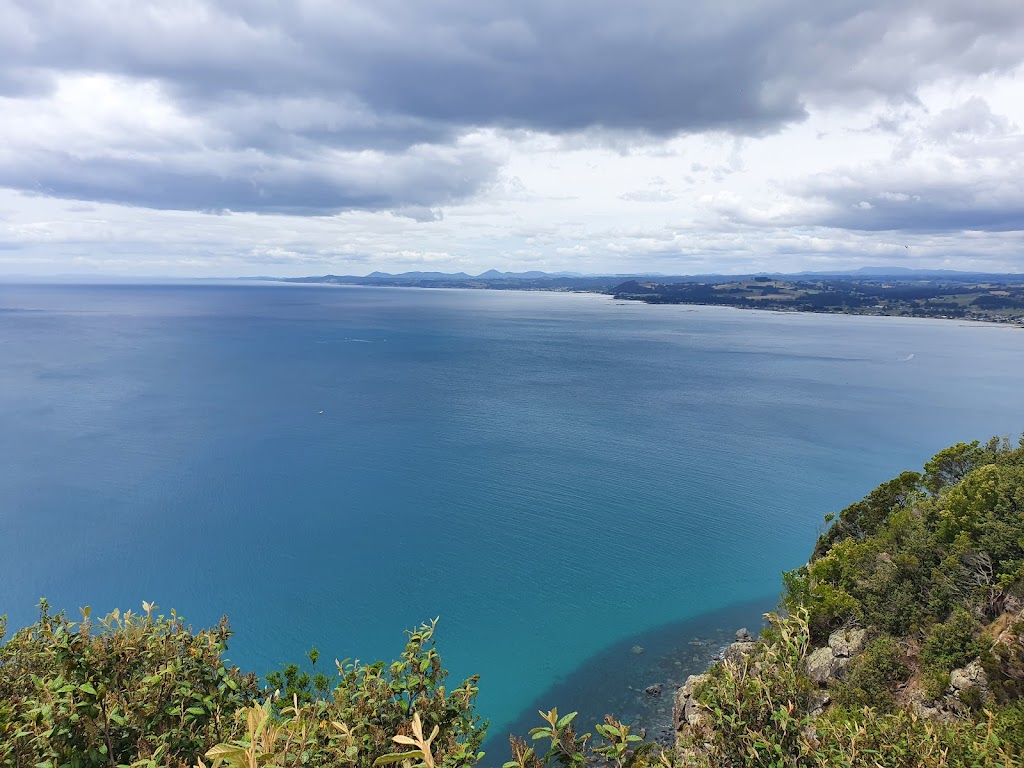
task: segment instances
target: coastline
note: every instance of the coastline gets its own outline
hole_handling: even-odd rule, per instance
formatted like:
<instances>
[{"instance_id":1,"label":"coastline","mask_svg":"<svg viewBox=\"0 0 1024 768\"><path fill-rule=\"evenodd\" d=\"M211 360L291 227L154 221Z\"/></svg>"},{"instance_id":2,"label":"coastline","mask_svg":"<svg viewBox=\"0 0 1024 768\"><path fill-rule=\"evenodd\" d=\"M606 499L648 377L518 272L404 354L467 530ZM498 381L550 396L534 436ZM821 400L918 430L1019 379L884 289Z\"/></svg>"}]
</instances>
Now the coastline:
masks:
<instances>
[{"instance_id":1,"label":"coastline","mask_svg":"<svg viewBox=\"0 0 1024 768\"><path fill-rule=\"evenodd\" d=\"M725 647L732 643L739 628L746 627L755 636L763 625L763 613L777 609L778 595L768 595L638 633L623 639L597 653L542 693L508 725L493 724L484 745L489 758L503 758L494 761L484 758L488 765L500 765L506 752L509 733L524 739L530 730L541 723L537 712L556 706L564 713L577 711L578 732L593 732L593 728L607 714L613 715L650 740L671 744L674 737L672 722L675 693L690 675L703 673L719 658ZM660 686L660 693L652 695L644 690L651 686Z\"/></svg>"},{"instance_id":2,"label":"coastline","mask_svg":"<svg viewBox=\"0 0 1024 768\"><path fill-rule=\"evenodd\" d=\"M960 317L933 315L916 315L907 313L864 311L819 311L775 305L761 306L749 306L726 303L715 303L691 301L648 301L641 297L617 294L606 291L580 288L569 289L534 287L507 287L491 285L457 285L449 284L429 285L348 283L331 281L315 282L299 282L287 280L258 281L264 284L319 286L353 288L369 288L406 289L430 291L480 291L541 294L565 294L588 295L605 297L621 306L639 305L658 306L715 307L725 309L754 312L768 312L776 314L798 315L866 317L883 317L907 320L933 320L946 322L954 321L966 324L979 324L1020 329L1024 329L1024 319L1005 319L984 316Z\"/></svg>"},{"instance_id":3,"label":"coastline","mask_svg":"<svg viewBox=\"0 0 1024 768\"><path fill-rule=\"evenodd\" d=\"M715 307L752 312L769 312L773 314L860 317L881 317L905 320L923 320L947 322L953 321L965 324L983 324L987 326L998 326L1019 329L1024 329L1024 320L1007 320L985 317L966 317L932 316L882 312L824 311L818 311L779 306L742 306L724 303L690 302L657 302L645 301L640 298L633 298L604 294L625 306L629 303L657 306Z\"/></svg>"}]
</instances>

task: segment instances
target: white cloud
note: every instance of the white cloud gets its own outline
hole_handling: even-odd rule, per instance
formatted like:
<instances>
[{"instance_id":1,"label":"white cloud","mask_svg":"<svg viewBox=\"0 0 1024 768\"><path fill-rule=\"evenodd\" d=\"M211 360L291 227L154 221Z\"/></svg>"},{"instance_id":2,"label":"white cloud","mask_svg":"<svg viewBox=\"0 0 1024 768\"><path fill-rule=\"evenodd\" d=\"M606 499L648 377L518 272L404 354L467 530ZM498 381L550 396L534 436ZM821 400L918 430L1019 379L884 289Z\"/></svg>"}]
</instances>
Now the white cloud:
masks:
<instances>
[{"instance_id":1,"label":"white cloud","mask_svg":"<svg viewBox=\"0 0 1024 768\"><path fill-rule=\"evenodd\" d=\"M754 10L701 2L570 2L557 7L533 0L487 7L461 0L428 9L399 0L337 4L310 2L287 14L276 5L209 0L181 3L0 1L0 269L0 273L89 271L143 274L353 273L421 267L476 272L489 268L683 272L838 267L898 260L923 265L1018 270L1024 191L1023 18L1014 2L987 0L968 6L951 0L819 4L786 0Z\"/></svg>"}]
</instances>

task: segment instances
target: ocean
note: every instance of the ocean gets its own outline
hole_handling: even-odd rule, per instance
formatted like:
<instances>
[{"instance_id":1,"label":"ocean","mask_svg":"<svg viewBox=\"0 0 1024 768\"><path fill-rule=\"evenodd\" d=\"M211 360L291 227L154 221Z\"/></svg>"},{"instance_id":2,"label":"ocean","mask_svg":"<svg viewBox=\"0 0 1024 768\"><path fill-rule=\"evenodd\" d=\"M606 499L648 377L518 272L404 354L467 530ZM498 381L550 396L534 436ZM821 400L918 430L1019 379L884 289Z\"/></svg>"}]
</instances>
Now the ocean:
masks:
<instances>
[{"instance_id":1,"label":"ocean","mask_svg":"<svg viewBox=\"0 0 1024 768\"><path fill-rule=\"evenodd\" d=\"M402 649L404 629L439 616L438 644L453 682L480 673L479 711L492 722L489 750L500 765L505 734L537 725L536 708L578 709L591 718L612 710L648 729L663 724L673 685L700 668L740 624L754 626L778 599L781 572L805 562L824 519L904 469L915 469L946 444L1024 431L1024 333L1017 329L964 322L743 311L719 307L647 306L586 294L251 284L0 286L0 608L14 628L33 622L39 596L74 615L87 603L97 613L153 601L200 627L227 613L236 632L228 656L245 667L267 672L317 646L324 658L391 658ZM661 698L642 693L655 682L666 686Z\"/></svg>"}]
</instances>

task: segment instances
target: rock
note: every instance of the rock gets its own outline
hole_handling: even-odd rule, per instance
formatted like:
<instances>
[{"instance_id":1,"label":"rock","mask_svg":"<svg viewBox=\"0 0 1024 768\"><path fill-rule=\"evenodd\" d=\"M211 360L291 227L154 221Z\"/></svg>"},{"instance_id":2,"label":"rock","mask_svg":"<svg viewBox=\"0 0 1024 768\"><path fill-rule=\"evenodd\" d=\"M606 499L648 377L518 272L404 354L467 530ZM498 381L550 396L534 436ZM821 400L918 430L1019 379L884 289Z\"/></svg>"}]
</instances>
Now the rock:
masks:
<instances>
[{"instance_id":1,"label":"rock","mask_svg":"<svg viewBox=\"0 0 1024 768\"><path fill-rule=\"evenodd\" d=\"M844 666L843 661L848 659L836 658L831 647L826 646L813 651L805 661L808 678L817 684L822 685L835 678Z\"/></svg>"},{"instance_id":2,"label":"rock","mask_svg":"<svg viewBox=\"0 0 1024 768\"><path fill-rule=\"evenodd\" d=\"M808 712L811 717L818 717L823 713L825 708L831 703L831 697L827 691L819 691L811 696L808 706Z\"/></svg>"},{"instance_id":3,"label":"rock","mask_svg":"<svg viewBox=\"0 0 1024 768\"><path fill-rule=\"evenodd\" d=\"M989 692L987 676L980 660L976 659L963 668L953 670L950 674L950 685L949 690L951 694L959 698L962 693L971 689L976 689L981 697L982 701L987 701Z\"/></svg>"},{"instance_id":4,"label":"rock","mask_svg":"<svg viewBox=\"0 0 1024 768\"><path fill-rule=\"evenodd\" d=\"M865 646L867 634L866 630L862 629L847 629L833 632L828 639L828 644L832 651L834 656L841 658L848 658L860 652Z\"/></svg>"},{"instance_id":5,"label":"rock","mask_svg":"<svg viewBox=\"0 0 1024 768\"><path fill-rule=\"evenodd\" d=\"M979 660L976 659L966 666L968 667L953 670L950 674L950 685L953 690L964 690L968 688L983 685L987 685L987 676Z\"/></svg>"},{"instance_id":6,"label":"rock","mask_svg":"<svg viewBox=\"0 0 1024 768\"><path fill-rule=\"evenodd\" d=\"M748 656L754 652L758 647L756 643L743 641L733 643L723 652L723 660L735 666L742 666Z\"/></svg>"},{"instance_id":7,"label":"rock","mask_svg":"<svg viewBox=\"0 0 1024 768\"><path fill-rule=\"evenodd\" d=\"M676 755L680 765L686 766L706 763L706 758L709 753L709 739L713 736L714 720L710 713L701 707L695 697L696 688L710 678L708 674L689 676L683 686L676 692L673 709L673 725L676 731L675 738Z\"/></svg>"},{"instance_id":8,"label":"rock","mask_svg":"<svg viewBox=\"0 0 1024 768\"><path fill-rule=\"evenodd\" d=\"M673 723L677 732L687 728L698 728L709 716L702 711L695 698L695 692L698 686L710 678L707 674L689 676L681 688L676 692L673 709Z\"/></svg>"},{"instance_id":9,"label":"rock","mask_svg":"<svg viewBox=\"0 0 1024 768\"><path fill-rule=\"evenodd\" d=\"M923 718L943 722L949 722L954 719L954 715L945 707L943 702L933 700L926 696L920 685L912 684L906 691L906 702L914 713Z\"/></svg>"},{"instance_id":10,"label":"rock","mask_svg":"<svg viewBox=\"0 0 1024 768\"><path fill-rule=\"evenodd\" d=\"M822 686L831 680L840 678L854 655L863 650L866 642L867 632L862 629L847 629L834 632L829 636L828 645L817 649L810 654L805 662L808 678Z\"/></svg>"},{"instance_id":11,"label":"rock","mask_svg":"<svg viewBox=\"0 0 1024 768\"><path fill-rule=\"evenodd\" d=\"M661 696L663 685L659 683L648 686L643 690L647 695L654 696Z\"/></svg>"},{"instance_id":12,"label":"rock","mask_svg":"<svg viewBox=\"0 0 1024 768\"><path fill-rule=\"evenodd\" d=\"M750 633L747 628L743 627L735 633L736 641L740 643L750 643L755 641L755 639Z\"/></svg>"}]
</instances>

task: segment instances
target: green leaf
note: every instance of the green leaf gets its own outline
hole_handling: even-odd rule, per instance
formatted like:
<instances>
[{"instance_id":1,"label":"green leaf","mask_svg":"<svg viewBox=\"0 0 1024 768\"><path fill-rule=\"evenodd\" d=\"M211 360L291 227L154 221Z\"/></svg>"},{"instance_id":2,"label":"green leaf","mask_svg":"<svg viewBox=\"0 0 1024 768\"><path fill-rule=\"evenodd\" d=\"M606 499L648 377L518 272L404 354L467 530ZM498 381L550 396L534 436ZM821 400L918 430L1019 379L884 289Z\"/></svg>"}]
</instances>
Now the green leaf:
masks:
<instances>
[{"instance_id":1,"label":"green leaf","mask_svg":"<svg viewBox=\"0 0 1024 768\"><path fill-rule=\"evenodd\" d=\"M96 690L91 683L87 682L79 685L79 690L94 696L97 694Z\"/></svg>"},{"instance_id":2,"label":"green leaf","mask_svg":"<svg viewBox=\"0 0 1024 768\"><path fill-rule=\"evenodd\" d=\"M565 727L571 723L578 713L576 712L572 712L559 719L557 723L557 727L559 730Z\"/></svg>"},{"instance_id":3,"label":"green leaf","mask_svg":"<svg viewBox=\"0 0 1024 768\"><path fill-rule=\"evenodd\" d=\"M392 764L406 760L419 759L423 757L422 751L418 749L400 753L393 753L381 756L376 759L373 764L375 766Z\"/></svg>"}]
</instances>

